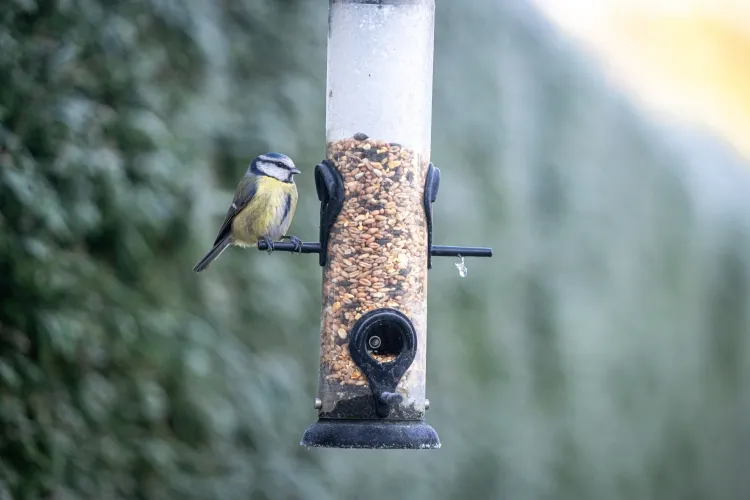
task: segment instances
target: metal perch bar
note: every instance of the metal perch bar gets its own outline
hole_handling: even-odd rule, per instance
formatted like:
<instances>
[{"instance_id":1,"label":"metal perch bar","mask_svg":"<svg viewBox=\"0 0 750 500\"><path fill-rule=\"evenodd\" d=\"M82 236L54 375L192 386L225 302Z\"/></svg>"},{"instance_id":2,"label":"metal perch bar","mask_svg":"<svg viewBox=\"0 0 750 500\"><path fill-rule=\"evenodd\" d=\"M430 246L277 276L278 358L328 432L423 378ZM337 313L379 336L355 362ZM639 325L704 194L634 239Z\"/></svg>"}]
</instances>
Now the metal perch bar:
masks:
<instances>
[{"instance_id":1,"label":"metal perch bar","mask_svg":"<svg viewBox=\"0 0 750 500\"><path fill-rule=\"evenodd\" d=\"M449 256L476 257L492 257L493 252L491 248L479 247L444 246L440 245L432 245L430 252L431 255L436 257Z\"/></svg>"},{"instance_id":2,"label":"metal perch bar","mask_svg":"<svg viewBox=\"0 0 750 500\"><path fill-rule=\"evenodd\" d=\"M440 257L444 256L481 257L492 257L492 248L476 247L447 246L433 245L430 252L432 256ZM301 253L306 254L319 254L321 249L320 242L303 242L302 245ZM297 251L294 244L290 242L274 242L274 251L293 252ZM257 246L258 250L264 251L268 251L268 246L265 241L258 241Z\"/></svg>"}]
</instances>

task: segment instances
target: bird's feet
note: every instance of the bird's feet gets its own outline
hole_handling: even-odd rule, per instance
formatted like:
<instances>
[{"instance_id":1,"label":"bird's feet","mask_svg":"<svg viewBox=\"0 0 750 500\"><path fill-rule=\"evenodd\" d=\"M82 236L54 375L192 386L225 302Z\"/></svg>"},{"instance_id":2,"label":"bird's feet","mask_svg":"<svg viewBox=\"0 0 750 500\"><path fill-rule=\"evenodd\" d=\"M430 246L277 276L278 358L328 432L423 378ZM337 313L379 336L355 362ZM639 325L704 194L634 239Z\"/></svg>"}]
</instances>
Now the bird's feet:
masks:
<instances>
[{"instance_id":1,"label":"bird's feet","mask_svg":"<svg viewBox=\"0 0 750 500\"><path fill-rule=\"evenodd\" d=\"M266 236L261 239L266 243L267 247L267 253L270 255L274 250L274 244L273 240L269 237Z\"/></svg>"},{"instance_id":2,"label":"bird's feet","mask_svg":"<svg viewBox=\"0 0 750 500\"><path fill-rule=\"evenodd\" d=\"M284 236L280 239L284 240L285 239L289 239L292 243L294 245L294 249L297 253L298 255L301 254L302 250L302 243L300 239L298 237L294 236Z\"/></svg>"}]
</instances>

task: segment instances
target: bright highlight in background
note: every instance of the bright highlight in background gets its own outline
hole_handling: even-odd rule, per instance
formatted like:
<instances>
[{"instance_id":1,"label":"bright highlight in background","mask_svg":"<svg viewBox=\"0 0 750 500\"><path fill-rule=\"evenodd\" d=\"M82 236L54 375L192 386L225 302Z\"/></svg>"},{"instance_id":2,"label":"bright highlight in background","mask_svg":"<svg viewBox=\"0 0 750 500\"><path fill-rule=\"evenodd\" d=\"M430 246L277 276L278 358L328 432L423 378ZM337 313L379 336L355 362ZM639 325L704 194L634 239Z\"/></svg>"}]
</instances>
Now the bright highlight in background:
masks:
<instances>
[{"instance_id":1,"label":"bright highlight in background","mask_svg":"<svg viewBox=\"0 0 750 500\"><path fill-rule=\"evenodd\" d=\"M657 110L706 127L729 142L746 157L750 159L750 2L746 0L629 0L625 2L614 0L533 0L544 12L570 34L584 41L599 58L602 66L608 74Z\"/></svg>"}]
</instances>

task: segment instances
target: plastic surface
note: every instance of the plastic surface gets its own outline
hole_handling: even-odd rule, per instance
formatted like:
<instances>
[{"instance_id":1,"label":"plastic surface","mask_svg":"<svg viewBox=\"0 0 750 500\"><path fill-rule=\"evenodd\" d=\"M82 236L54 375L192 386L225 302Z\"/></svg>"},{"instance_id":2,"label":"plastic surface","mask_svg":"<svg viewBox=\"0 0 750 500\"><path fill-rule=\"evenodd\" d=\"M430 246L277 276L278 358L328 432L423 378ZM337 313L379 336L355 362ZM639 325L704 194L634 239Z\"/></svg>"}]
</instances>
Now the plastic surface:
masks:
<instances>
[{"instance_id":1,"label":"plastic surface","mask_svg":"<svg viewBox=\"0 0 750 500\"><path fill-rule=\"evenodd\" d=\"M404 314L394 309L385 308L371 311L359 318L352 328L349 335L349 352L353 362L365 376L373 396L373 406L378 417L384 418L389 416L392 410L403 402L403 396L395 392L401 379L412 363L418 348L418 341L412 323Z\"/></svg>"},{"instance_id":2,"label":"plastic surface","mask_svg":"<svg viewBox=\"0 0 750 500\"><path fill-rule=\"evenodd\" d=\"M420 421L415 422L372 420L350 421L321 419L309 427L304 434L300 445L310 447L348 448L383 449L438 449L442 446L435 430L429 425Z\"/></svg>"},{"instance_id":3,"label":"plastic surface","mask_svg":"<svg viewBox=\"0 0 750 500\"><path fill-rule=\"evenodd\" d=\"M315 167L315 180L317 195L321 203L319 231L320 245L319 265L324 266L327 261L327 253L329 236L334 222L340 212L343 205L344 197L344 188L341 176L331 163L327 160L325 160Z\"/></svg>"},{"instance_id":4,"label":"plastic surface","mask_svg":"<svg viewBox=\"0 0 750 500\"><path fill-rule=\"evenodd\" d=\"M433 209L432 204L436 201L439 189L440 181L440 171L430 163L426 175L423 203L426 217L428 245L429 251L427 256L428 262L428 270L432 268L432 257L433 215Z\"/></svg>"},{"instance_id":5,"label":"plastic surface","mask_svg":"<svg viewBox=\"0 0 750 500\"><path fill-rule=\"evenodd\" d=\"M328 239L328 259L324 267L319 396L323 403L319 416L323 418L378 418L368 378L352 359L349 350L349 340L355 323L366 314L374 310L388 308L404 314L413 329L418 347L413 361L394 391L402 397L385 418L419 420L424 417L426 341L427 257L427 235L423 196L427 164L414 151L397 144L371 139L363 134L356 134L354 138L329 144L328 159L342 177L344 186L344 203L333 224ZM390 362L397 356L396 352L374 353L379 362Z\"/></svg>"},{"instance_id":6,"label":"plastic surface","mask_svg":"<svg viewBox=\"0 0 750 500\"><path fill-rule=\"evenodd\" d=\"M321 419L372 419L422 421L425 410L426 306L428 245L424 204L424 187L430 152L435 0L335 1L330 4L329 20L326 125L326 166L321 168L318 194L321 201L321 263L324 268L319 391ZM390 309L406 317L414 343L413 359L399 375L384 385L374 378L369 360L361 367L352 359L349 343L356 322L369 312ZM367 359L388 366L402 365L395 348L386 349L386 344L368 353ZM399 331L396 320L380 333ZM343 203L338 208L339 187L343 185ZM337 175L324 175L323 169L333 168ZM324 226L330 228L326 236Z\"/></svg>"},{"instance_id":7,"label":"plastic surface","mask_svg":"<svg viewBox=\"0 0 750 500\"><path fill-rule=\"evenodd\" d=\"M334 1L330 7L327 70L326 136L329 143L348 138L359 132L386 141L396 141L411 149L425 161L429 161L431 133L434 26L434 0L372 2Z\"/></svg>"}]
</instances>

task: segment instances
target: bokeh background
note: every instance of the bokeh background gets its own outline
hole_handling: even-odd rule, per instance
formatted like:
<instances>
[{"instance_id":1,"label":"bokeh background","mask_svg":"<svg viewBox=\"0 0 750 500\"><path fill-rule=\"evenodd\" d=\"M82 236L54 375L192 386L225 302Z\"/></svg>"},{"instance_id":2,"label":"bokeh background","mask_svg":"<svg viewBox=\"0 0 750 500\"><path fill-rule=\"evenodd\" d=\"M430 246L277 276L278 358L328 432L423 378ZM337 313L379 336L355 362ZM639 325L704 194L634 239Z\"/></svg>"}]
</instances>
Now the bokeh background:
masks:
<instances>
[{"instance_id":1,"label":"bokeh background","mask_svg":"<svg viewBox=\"0 0 750 500\"><path fill-rule=\"evenodd\" d=\"M325 55L328 3L324 0L243 0L219 2L68 0L4 0L0 15L0 499L480 499L747 499L750 492L750 176L747 160L748 86L748 23L725 1L725 28L705 29L701 10L644 15L645 2L633 2L632 12L593 10L593 4L511 0L437 0L432 159L443 174L436 209L435 243L493 246L494 258L467 260L468 276L460 278L450 258L436 259L429 290L428 420L440 433L443 449L429 452L308 450L298 444L305 427L315 421L321 274L314 257L230 250L205 274L190 271L211 242L235 185L252 157L267 150L285 151L307 173L297 178L301 197L291 233L315 241L318 206L311 169L324 155ZM707 43L716 51L700 61ZM698 86L701 75L717 77Z\"/></svg>"}]
</instances>

